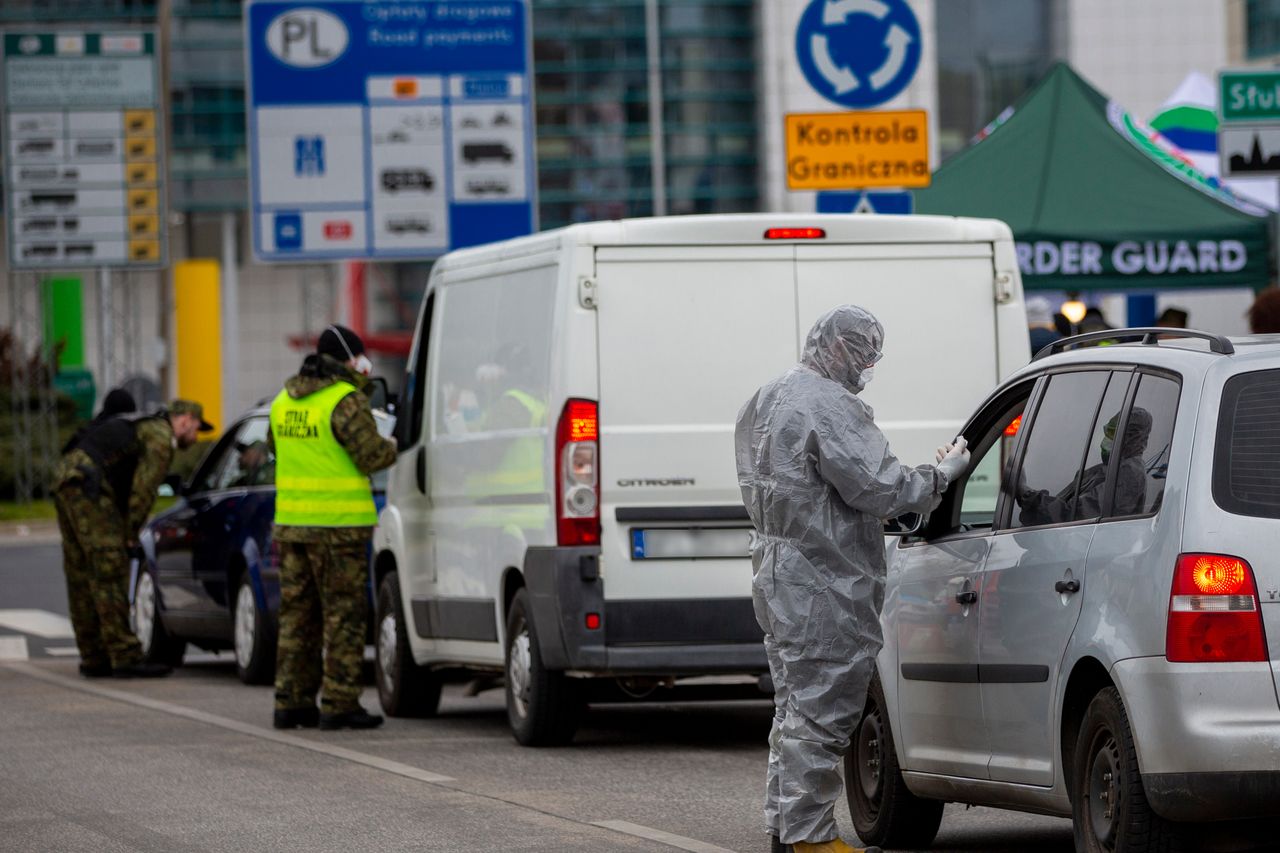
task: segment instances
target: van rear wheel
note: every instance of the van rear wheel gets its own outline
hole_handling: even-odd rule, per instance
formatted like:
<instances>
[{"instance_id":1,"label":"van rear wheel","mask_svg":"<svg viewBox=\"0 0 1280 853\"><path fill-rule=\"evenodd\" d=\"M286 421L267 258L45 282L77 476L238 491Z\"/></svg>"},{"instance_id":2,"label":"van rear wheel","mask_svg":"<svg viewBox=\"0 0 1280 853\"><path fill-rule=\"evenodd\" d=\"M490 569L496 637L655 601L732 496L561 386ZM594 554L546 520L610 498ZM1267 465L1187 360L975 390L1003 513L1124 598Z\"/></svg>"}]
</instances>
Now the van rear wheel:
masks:
<instances>
[{"instance_id":1,"label":"van rear wheel","mask_svg":"<svg viewBox=\"0 0 1280 853\"><path fill-rule=\"evenodd\" d=\"M524 746L548 746L565 744L572 740L578 726L583 708L580 686L563 672L547 670L543 665L537 639L537 630L529 612L527 592L522 588L515 595L507 619L505 666L506 680L506 700L509 723L517 741Z\"/></svg>"},{"instance_id":2,"label":"van rear wheel","mask_svg":"<svg viewBox=\"0 0 1280 853\"><path fill-rule=\"evenodd\" d=\"M1187 849L1184 828L1162 818L1152 810L1146 800L1130 726L1117 688L1108 687L1096 694L1086 710L1074 753L1071 796L1076 850L1082 853L1178 853Z\"/></svg>"},{"instance_id":3,"label":"van rear wheel","mask_svg":"<svg viewBox=\"0 0 1280 853\"><path fill-rule=\"evenodd\" d=\"M877 675L869 686L866 707L845 759L845 780L846 796L857 835L866 843L893 848L920 848L929 846L939 830L944 808L944 802L915 797L907 787L898 764L883 688Z\"/></svg>"}]
</instances>

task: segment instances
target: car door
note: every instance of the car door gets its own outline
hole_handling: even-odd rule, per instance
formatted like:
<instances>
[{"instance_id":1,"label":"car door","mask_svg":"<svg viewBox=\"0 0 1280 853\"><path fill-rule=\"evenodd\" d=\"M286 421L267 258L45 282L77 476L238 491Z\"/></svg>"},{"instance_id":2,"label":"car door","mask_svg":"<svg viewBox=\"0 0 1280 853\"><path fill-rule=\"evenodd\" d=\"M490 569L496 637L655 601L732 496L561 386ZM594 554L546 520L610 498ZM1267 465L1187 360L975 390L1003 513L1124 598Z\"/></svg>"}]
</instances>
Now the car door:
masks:
<instances>
[{"instance_id":1,"label":"car door","mask_svg":"<svg viewBox=\"0 0 1280 853\"><path fill-rule=\"evenodd\" d=\"M206 632L213 637L222 637L231 625L231 601L241 573L240 558L248 541L254 541L253 553L259 542L265 541L265 530L273 518L274 502L268 497L274 490L274 456L268 445L269 419L263 415L251 417L238 424L203 498L204 505L193 522L192 592L199 602Z\"/></svg>"},{"instance_id":2,"label":"car door","mask_svg":"<svg viewBox=\"0 0 1280 853\"><path fill-rule=\"evenodd\" d=\"M1010 487L1002 493L998 529L993 537L979 591L980 658L979 681L987 735L991 745L990 779L1049 787L1053 784L1055 751L1053 694L1063 653L1079 616L1085 564L1106 493L1110 469L1108 454L1102 447L1108 426L1123 408L1132 373L1089 368L1048 375L1030 419Z\"/></svg>"},{"instance_id":3,"label":"car door","mask_svg":"<svg viewBox=\"0 0 1280 853\"><path fill-rule=\"evenodd\" d=\"M206 455L185 488L182 501L152 525L155 538L155 580L164 611L167 627L184 635L188 634L208 608L194 582L193 561L196 549L197 527L205 522L200 518L210 505L209 495L233 443L233 430L227 433Z\"/></svg>"},{"instance_id":4,"label":"car door","mask_svg":"<svg viewBox=\"0 0 1280 853\"><path fill-rule=\"evenodd\" d=\"M978 676L980 646L978 588L991 543L1001 477L1017 445L1019 420L1035 387L1034 379L1013 387L988 403L964 430L974 456L968 473L946 491L942 504L932 513L923 539L903 542L890 552L890 580L885 610L886 641L890 643L888 661L896 651L898 712L896 724L904 769L973 778L986 778L991 749L985 729Z\"/></svg>"}]
</instances>

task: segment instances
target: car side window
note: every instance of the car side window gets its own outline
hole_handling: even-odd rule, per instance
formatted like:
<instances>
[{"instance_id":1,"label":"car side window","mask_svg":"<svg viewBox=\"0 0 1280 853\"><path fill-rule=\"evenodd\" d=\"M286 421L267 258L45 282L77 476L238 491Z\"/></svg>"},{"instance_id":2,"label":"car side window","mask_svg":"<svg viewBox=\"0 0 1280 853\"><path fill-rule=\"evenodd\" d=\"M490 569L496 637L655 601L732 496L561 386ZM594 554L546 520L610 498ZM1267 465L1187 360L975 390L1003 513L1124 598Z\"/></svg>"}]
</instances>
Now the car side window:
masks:
<instances>
[{"instance_id":1,"label":"car side window","mask_svg":"<svg viewBox=\"0 0 1280 853\"><path fill-rule=\"evenodd\" d=\"M228 447L213 479L212 489L245 488L272 485L274 481L275 459L267 441L269 425L267 418L257 417L247 421L237 430L234 440Z\"/></svg>"},{"instance_id":2,"label":"car side window","mask_svg":"<svg viewBox=\"0 0 1280 853\"><path fill-rule=\"evenodd\" d=\"M1179 383L1166 377L1145 374L1140 377L1133 404L1123 428L1123 435L1115 437L1119 462L1114 499L1110 516L1119 517L1150 514L1158 511L1162 502L1180 392Z\"/></svg>"},{"instance_id":3,"label":"car side window","mask_svg":"<svg viewBox=\"0 0 1280 853\"><path fill-rule=\"evenodd\" d=\"M400 449L406 449L417 443L421 437L424 423L424 411L428 403L424 390L428 381L427 364L430 345L430 335L436 294L430 293L424 307L413 361L403 383L396 428Z\"/></svg>"},{"instance_id":4,"label":"car side window","mask_svg":"<svg viewBox=\"0 0 1280 853\"><path fill-rule=\"evenodd\" d=\"M931 540L974 530L990 529L995 523L1005 473L1015 455L1022 416L1038 380L1032 378L1009 389L983 407L965 427L964 433L969 443L973 460L968 473L947 488L938 507L930 516L922 539Z\"/></svg>"},{"instance_id":5,"label":"car side window","mask_svg":"<svg viewBox=\"0 0 1280 853\"><path fill-rule=\"evenodd\" d=\"M1075 494L1075 505L1071 516L1072 520L1094 519L1102 516L1114 469L1111 462L1116 430L1121 419L1131 377L1130 373L1114 373L1111 378L1096 417L1090 440L1086 448L1086 459ZM1123 490L1132 480L1122 468L1118 489Z\"/></svg>"},{"instance_id":6,"label":"car side window","mask_svg":"<svg viewBox=\"0 0 1280 853\"><path fill-rule=\"evenodd\" d=\"M226 457L234 443L234 435L228 431L205 456L201 462L192 481L188 491L194 494L214 489L220 472L226 461Z\"/></svg>"},{"instance_id":7,"label":"car side window","mask_svg":"<svg viewBox=\"0 0 1280 853\"><path fill-rule=\"evenodd\" d=\"M960 524L966 529L989 528L994 525L998 501L1004 474L1012 458L1026 403L1025 397L1001 416L995 428L976 441L973 453L977 461L960 487Z\"/></svg>"},{"instance_id":8,"label":"car side window","mask_svg":"<svg viewBox=\"0 0 1280 853\"><path fill-rule=\"evenodd\" d=\"M1087 446L1110 376L1105 370L1054 374L1050 377L1029 429L1025 453L1012 485L1014 499L1010 527L1018 528L1068 522L1074 519L1077 489L1084 467Z\"/></svg>"}]
</instances>

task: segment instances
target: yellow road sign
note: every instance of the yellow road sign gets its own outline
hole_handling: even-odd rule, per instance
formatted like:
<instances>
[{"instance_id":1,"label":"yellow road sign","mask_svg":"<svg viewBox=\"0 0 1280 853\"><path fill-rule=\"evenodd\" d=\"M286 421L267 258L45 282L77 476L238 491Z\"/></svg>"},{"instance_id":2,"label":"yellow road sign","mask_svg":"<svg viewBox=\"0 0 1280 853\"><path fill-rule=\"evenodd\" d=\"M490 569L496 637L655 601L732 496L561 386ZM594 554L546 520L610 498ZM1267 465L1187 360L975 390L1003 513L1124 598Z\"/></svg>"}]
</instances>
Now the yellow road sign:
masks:
<instances>
[{"instance_id":1,"label":"yellow road sign","mask_svg":"<svg viewBox=\"0 0 1280 853\"><path fill-rule=\"evenodd\" d=\"M787 186L793 190L859 189L883 187L913 188L926 187L930 182L927 134L927 113L922 110L904 111L855 111L839 113L786 114Z\"/></svg>"}]
</instances>

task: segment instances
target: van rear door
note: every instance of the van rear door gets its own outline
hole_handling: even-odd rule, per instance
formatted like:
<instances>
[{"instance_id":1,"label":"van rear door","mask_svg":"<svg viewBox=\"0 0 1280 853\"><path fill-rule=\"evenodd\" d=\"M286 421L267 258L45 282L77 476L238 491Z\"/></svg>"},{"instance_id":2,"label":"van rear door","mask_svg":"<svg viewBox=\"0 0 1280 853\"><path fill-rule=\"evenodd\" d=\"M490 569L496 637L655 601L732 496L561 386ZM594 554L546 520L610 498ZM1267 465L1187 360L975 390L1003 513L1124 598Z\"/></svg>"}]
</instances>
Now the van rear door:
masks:
<instances>
[{"instance_id":1,"label":"van rear door","mask_svg":"<svg viewBox=\"0 0 1280 853\"><path fill-rule=\"evenodd\" d=\"M751 571L746 549L750 524L742 507L733 452L733 431L738 410L761 385L797 360L794 247L790 245L598 247L597 253L603 571L607 599L744 599L750 596ZM745 603L746 628L757 630Z\"/></svg>"},{"instance_id":2,"label":"van rear door","mask_svg":"<svg viewBox=\"0 0 1280 853\"><path fill-rule=\"evenodd\" d=\"M993 252L990 242L932 244L804 244L796 246L799 346L816 318L837 305L852 303L870 310L885 327L884 358L875 367L875 379L862 396L875 410L877 423L886 434L895 453L906 465L933 462L933 449L956 434L966 418L999 382Z\"/></svg>"}]
</instances>

